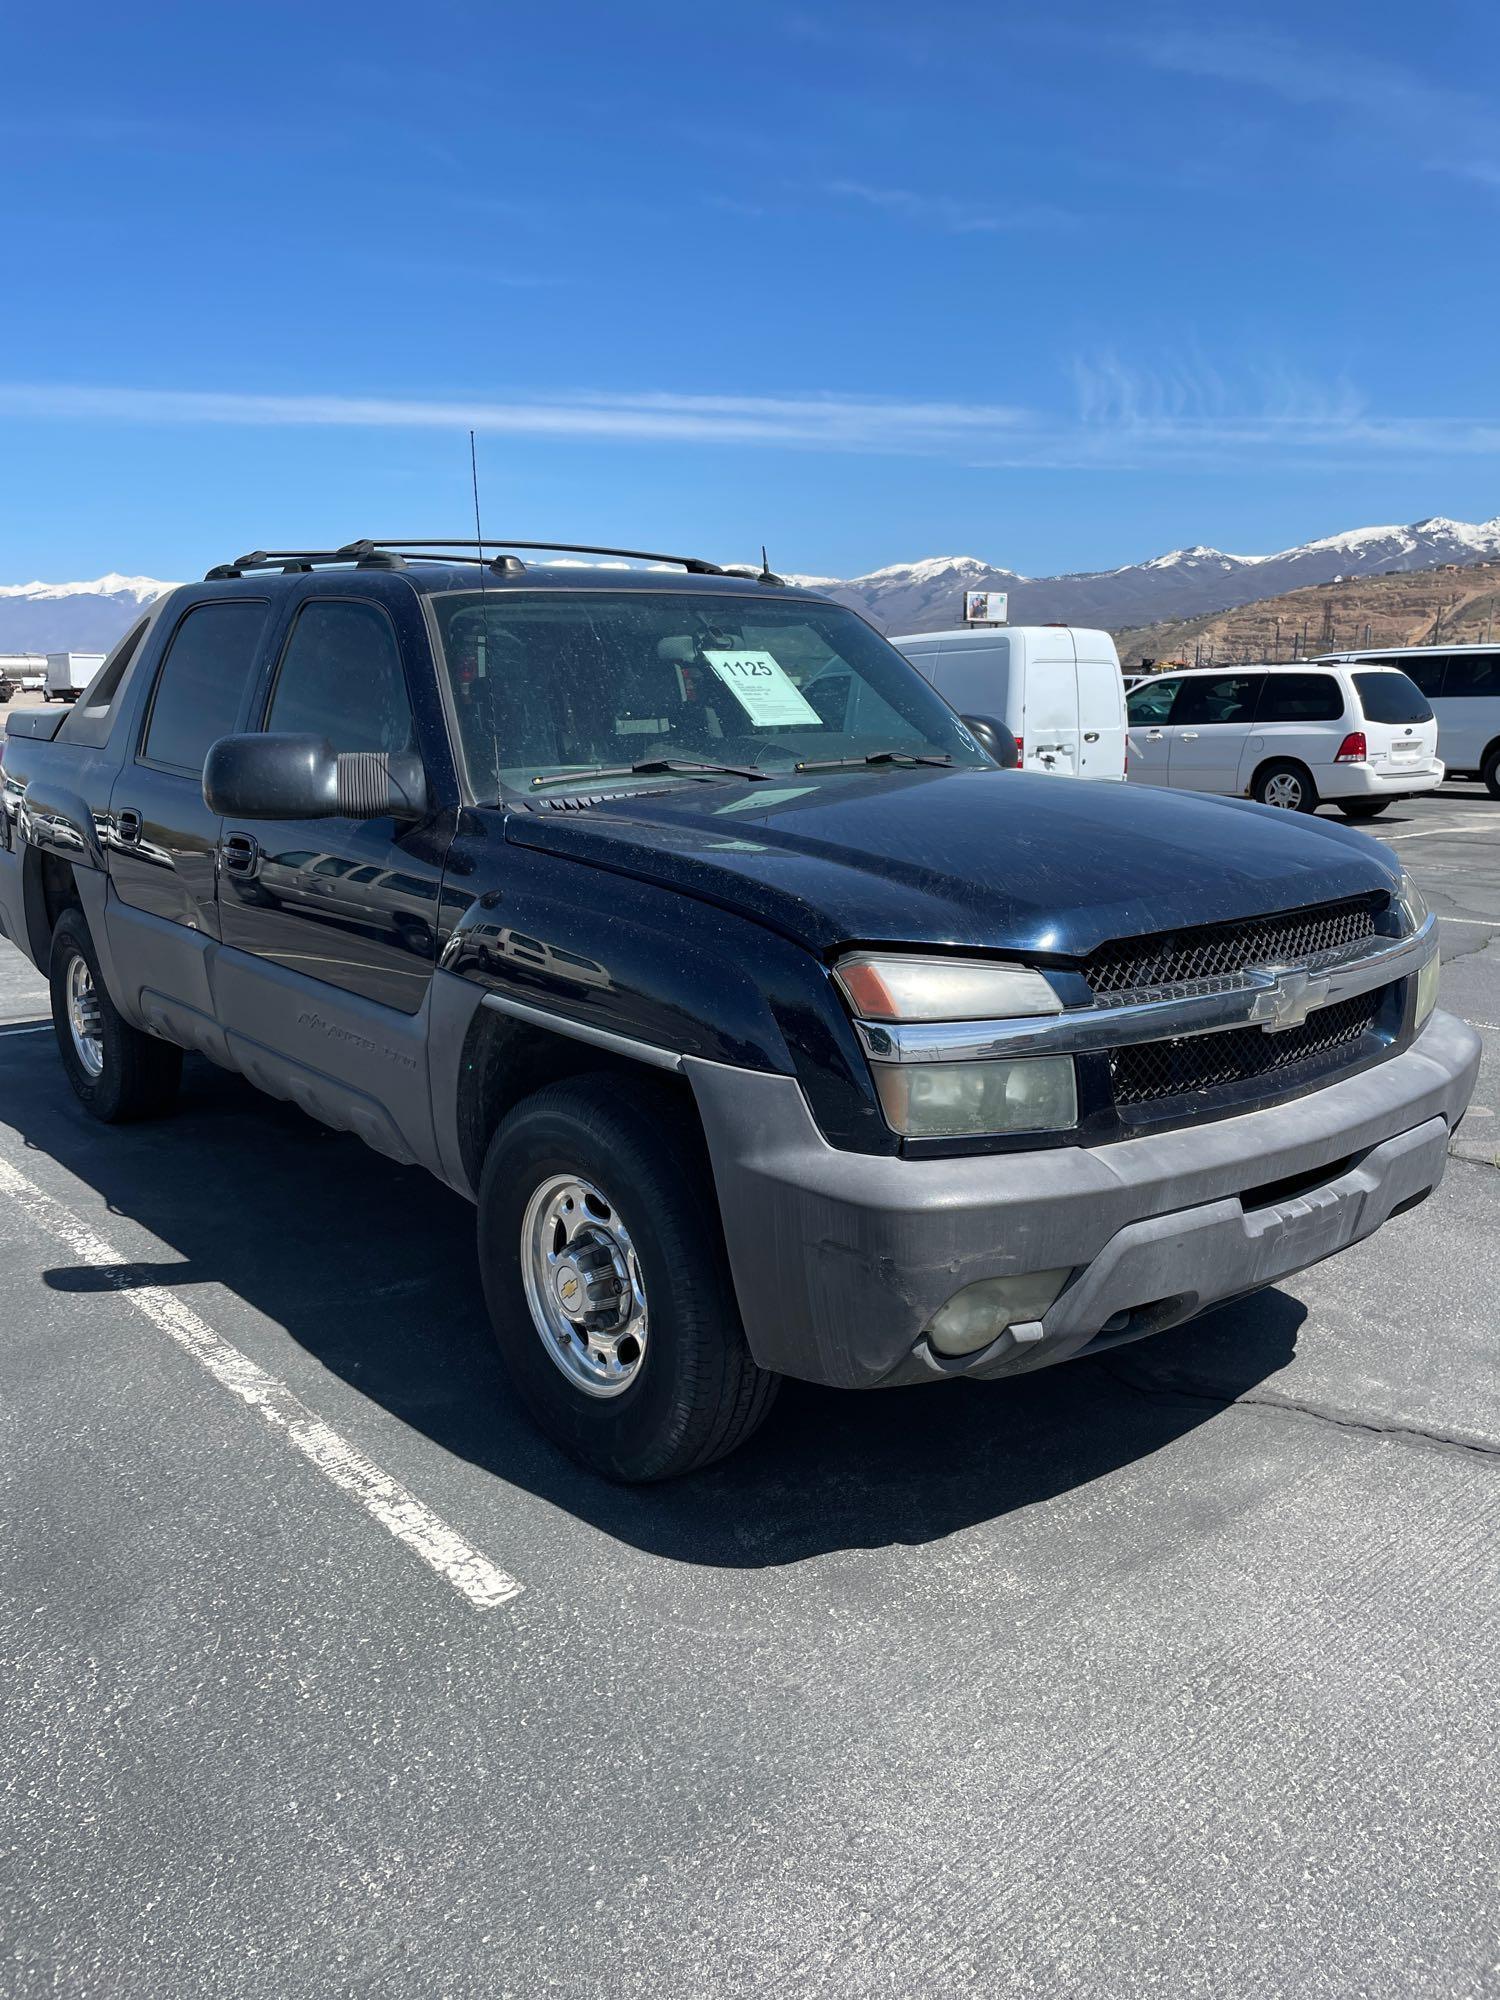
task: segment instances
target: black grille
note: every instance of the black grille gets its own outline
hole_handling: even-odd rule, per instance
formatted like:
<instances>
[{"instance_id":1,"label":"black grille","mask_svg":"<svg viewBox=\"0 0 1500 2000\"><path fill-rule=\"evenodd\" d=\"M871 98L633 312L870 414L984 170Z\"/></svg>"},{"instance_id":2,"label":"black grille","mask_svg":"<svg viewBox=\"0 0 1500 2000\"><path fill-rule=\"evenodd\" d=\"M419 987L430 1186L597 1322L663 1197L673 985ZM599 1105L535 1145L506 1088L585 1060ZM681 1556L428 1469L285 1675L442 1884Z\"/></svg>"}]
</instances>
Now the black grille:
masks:
<instances>
[{"instance_id":1,"label":"black grille","mask_svg":"<svg viewBox=\"0 0 1500 2000\"><path fill-rule=\"evenodd\" d=\"M1317 1009L1302 1026L1270 1034L1257 1026L1174 1040L1157 1041L1123 1047L1109 1053L1116 1105L1122 1107L1219 1088L1281 1073L1355 1048L1372 1025L1383 995L1379 990Z\"/></svg>"},{"instance_id":2,"label":"black grille","mask_svg":"<svg viewBox=\"0 0 1500 2000\"><path fill-rule=\"evenodd\" d=\"M1374 904L1370 898L1326 904L1271 916L1109 943L1094 952L1081 968L1097 999L1107 999L1139 989L1235 973L1258 965L1302 965L1313 956L1359 942L1374 935Z\"/></svg>"}]
</instances>

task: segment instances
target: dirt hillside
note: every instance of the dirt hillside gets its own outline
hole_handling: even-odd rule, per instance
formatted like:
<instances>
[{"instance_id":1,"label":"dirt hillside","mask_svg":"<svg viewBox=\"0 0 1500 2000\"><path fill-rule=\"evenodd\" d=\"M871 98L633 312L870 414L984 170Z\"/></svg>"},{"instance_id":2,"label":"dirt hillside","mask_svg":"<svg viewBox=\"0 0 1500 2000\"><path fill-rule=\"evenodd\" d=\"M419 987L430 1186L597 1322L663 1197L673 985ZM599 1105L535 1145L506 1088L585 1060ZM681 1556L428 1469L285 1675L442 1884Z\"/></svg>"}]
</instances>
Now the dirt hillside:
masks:
<instances>
[{"instance_id":1,"label":"dirt hillside","mask_svg":"<svg viewBox=\"0 0 1500 2000\"><path fill-rule=\"evenodd\" d=\"M1115 633L1122 664L1129 668L1146 660L1197 663L1288 660L1323 652L1373 646L1483 642L1500 630L1500 561L1381 575L1313 586L1218 613Z\"/></svg>"}]
</instances>

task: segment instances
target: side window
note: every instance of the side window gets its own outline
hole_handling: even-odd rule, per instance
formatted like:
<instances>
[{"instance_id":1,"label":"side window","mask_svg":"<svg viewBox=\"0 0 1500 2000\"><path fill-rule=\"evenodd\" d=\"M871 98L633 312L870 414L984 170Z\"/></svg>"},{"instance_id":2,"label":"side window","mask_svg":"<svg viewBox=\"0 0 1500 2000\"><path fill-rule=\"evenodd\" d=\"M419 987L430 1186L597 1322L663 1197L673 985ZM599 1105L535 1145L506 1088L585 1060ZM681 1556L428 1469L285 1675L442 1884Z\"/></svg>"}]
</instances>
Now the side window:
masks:
<instances>
[{"instance_id":1,"label":"side window","mask_svg":"<svg viewBox=\"0 0 1500 2000\"><path fill-rule=\"evenodd\" d=\"M1133 726L1162 725L1168 720L1176 692L1182 683L1175 679L1159 681L1151 681L1132 689L1127 697L1128 722Z\"/></svg>"},{"instance_id":2,"label":"side window","mask_svg":"<svg viewBox=\"0 0 1500 2000\"><path fill-rule=\"evenodd\" d=\"M413 718L394 629L383 610L372 604L340 600L306 603L296 620L282 656L265 725L269 731L313 734L328 739L335 751L403 753L415 748Z\"/></svg>"},{"instance_id":3,"label":"side window","mask_svg":"<svg viewBox=\"0 0 1500 2000\"><path fill-rule=\"evenodd\" d=\"M1184 681L1172 714L1173 724L1206 725L1249 722L1255 714L1257 693L1264 676L1253 674L1227 674L1197 677Z\"/></svg>"},{"instance_id":4,"label":"side window","mask_svg":"<svg viewBox=\"0 0 1500 2000\"><path fill-rule=\"evenodd\" d=\"M1500 653L1454 654L1448 656L1443 693L1447 698L1500 697Z\"/></svg>"},{"instance_id":5,"label":"side window","mask_svg":"<svg viewBox=\"0 0 1500 2000\"><path fill-rule=\"evenodd\" d=\"M1367 664L1397 667L1406 674L1430 701L1443 692L1444 671L1447 664L1447 656L1439 654L1400 656L1383 656L1371 659Z\"/></svg>"},{"instance_id":6,"label":"side window","mask_svg":"<svg viewBox=\"0 0 1500 2000\"><path fill-rule=\"evenodd\" d=\"M1266 677L1256 719L1261 723L1282 722L1317 722L1337 720L1343 716L1345 704L1343 690L1333 675L1324 673L1270 673Z\"/></svg>"},{"instance_id":7,"label":"side window","mask_svg":"<svg viewBox=\"0 0 1500 2000\"><path fill-rule=\"evenodd\" d=\"M199 777L208 751L216 740L234 731L267 616L268 606L264 601L232 600L196 606L185 613L172 638L156 682L141 755L146 761Z\"/></svg>"}]
</instances>

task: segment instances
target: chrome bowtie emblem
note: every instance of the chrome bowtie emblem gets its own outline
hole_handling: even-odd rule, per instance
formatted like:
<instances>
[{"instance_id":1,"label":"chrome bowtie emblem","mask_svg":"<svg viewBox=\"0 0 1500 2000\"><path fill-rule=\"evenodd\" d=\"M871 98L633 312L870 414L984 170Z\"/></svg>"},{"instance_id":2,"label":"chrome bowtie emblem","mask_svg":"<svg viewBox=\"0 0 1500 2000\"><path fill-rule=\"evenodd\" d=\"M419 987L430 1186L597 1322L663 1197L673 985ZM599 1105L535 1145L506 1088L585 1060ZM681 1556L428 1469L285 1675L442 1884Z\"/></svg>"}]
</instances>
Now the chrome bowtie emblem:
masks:
<instances>
[{"instance_id":1,"label":"chrome bowtie emblem","mask_svg":"<svg viewBox=\"0 0 1500 2000\"><path fill-rule=\"evenodd\" d=\"M1295 968L1273 970L1266 989L1256 996L1254 1017L1267 1032L1278 1032L1301 1026L1311 1013L1328 1001L1329 980Z\"/></svg>"}]
</instances>

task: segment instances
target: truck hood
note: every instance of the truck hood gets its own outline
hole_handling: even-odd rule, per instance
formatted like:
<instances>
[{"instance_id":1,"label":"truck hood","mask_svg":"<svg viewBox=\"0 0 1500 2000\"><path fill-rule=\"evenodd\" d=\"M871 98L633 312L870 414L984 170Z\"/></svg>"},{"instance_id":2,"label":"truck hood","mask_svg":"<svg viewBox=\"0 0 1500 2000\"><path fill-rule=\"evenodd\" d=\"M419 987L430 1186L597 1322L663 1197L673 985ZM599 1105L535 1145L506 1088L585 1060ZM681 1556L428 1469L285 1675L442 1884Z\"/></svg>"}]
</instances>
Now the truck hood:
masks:
<instances>
[{"instance_id":1,"label":"truck hood","mask_svg":"<svg viewBox=\"0 0 1500 2000\"><path fill-rule=\"evenodd\" d=\"M1120 784L1005 772L909 769L776 777L760 785L684 782L658 794L507 813L506 839L720 905L780 931L820 954L847 943L935 945L1081 957L1105 941L1243 917L1396 888L1400 866L1377 842L1338 824L1230 800Z\"/></svg>"}]
</instances>

